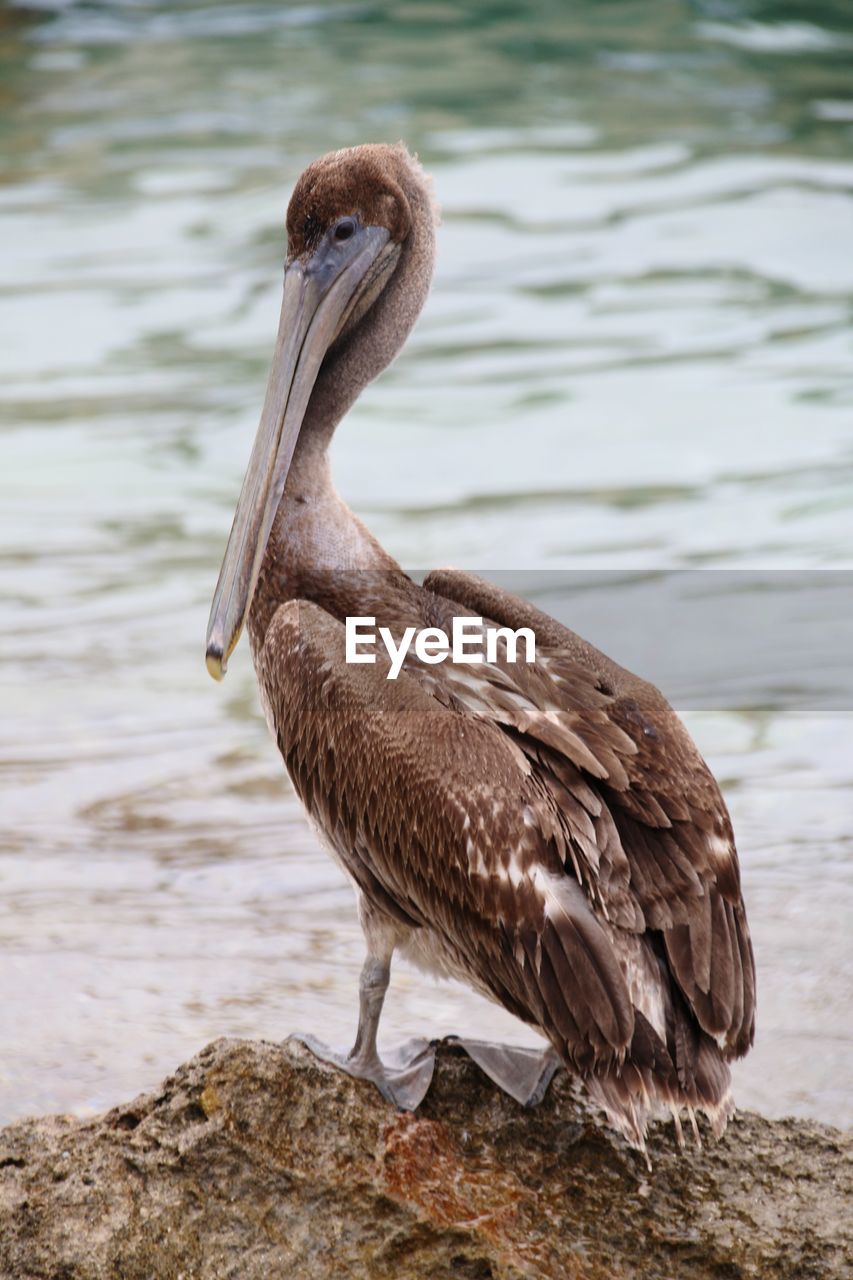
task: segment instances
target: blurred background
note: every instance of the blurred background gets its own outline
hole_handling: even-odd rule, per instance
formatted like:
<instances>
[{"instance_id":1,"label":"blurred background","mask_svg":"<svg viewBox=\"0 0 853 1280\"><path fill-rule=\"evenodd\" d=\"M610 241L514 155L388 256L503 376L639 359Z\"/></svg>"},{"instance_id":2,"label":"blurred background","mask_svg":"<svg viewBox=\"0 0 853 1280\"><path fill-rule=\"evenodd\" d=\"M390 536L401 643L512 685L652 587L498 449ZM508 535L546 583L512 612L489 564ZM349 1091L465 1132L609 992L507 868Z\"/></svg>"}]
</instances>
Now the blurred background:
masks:
<instances>
[{"instance_id":1,"label":"blurred background","mask_svg":"<svg viewBox=\"0 0 853 1280\"><path fill-rule=\"evenodd\" d=\"M334 443L338 487L394 554L411 569L450 563L482 571L643 575L690 569L691 593L712 602L722 572L839 571L816 630L830 633L850 603L853 478L853 11L847 1L593 0L569 3L81 3L0 5L0 410L3 416L0 498L0 1122L36 1110L96 1110L142 1091L216 1035L280 1038L298 1027L350 1042L362 945L351 891L306 826L260 715L247 645L237 651L224 687L209 681L202 656L207 610L260 407L278 314L285 203L299 170L320 152L362 141L405 139L433 173L444 216L434 293L404 356L360 401ZM795 674L753 697L704 699L702 679L665 685L722 783L734 818L759 968L758 1044L736 1073L738 1101L766 1112L850 1123L853 701L810 700L808 644ZM385 1039L458 1031L525 1040L525 1031L474 996L397 967L383 1023ZM612 597L602 576L576 625L592 639ZM648 610L639 608L607 642L622 661Z\"/></svg>"}]
</instances>

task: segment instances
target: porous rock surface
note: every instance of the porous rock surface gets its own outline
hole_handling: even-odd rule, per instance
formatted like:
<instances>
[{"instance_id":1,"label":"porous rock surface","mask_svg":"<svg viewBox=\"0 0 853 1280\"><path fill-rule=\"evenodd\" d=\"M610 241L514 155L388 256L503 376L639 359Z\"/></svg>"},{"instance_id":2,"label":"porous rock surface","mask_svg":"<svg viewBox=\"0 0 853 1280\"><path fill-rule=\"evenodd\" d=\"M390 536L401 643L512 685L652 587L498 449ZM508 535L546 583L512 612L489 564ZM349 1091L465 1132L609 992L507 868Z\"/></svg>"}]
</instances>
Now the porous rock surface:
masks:
<instances>
[{"instance_id":1,"label":"porous rock surface","mask_svg":"<svg viewBox=\"0 0 853 1280\"><path fill-rule=\"evenodd\" d=\"M598 1280L643 1276L644 1280L843 1277L850 1253L850 1141L848 1135L815 1123L739 1114L722 1141L678 1152L671 1125L654 1128L648 1150L653 1168L606 1130L564 1076L557 1077L541 1107L527 1111L500 1093L459 1050L441 1047L432 1088L417 1115L396 1113L369 1084L353 1080L316 1059L302 1045L220 1040L209 1046L165 1081L160 1089L91 1121L53 1116L20 1122L0 1132L0 1275L5 1280L303 1280L350 1277L368 1280L517 1280L522 1277Z\"/></svg>"}]
</instances>

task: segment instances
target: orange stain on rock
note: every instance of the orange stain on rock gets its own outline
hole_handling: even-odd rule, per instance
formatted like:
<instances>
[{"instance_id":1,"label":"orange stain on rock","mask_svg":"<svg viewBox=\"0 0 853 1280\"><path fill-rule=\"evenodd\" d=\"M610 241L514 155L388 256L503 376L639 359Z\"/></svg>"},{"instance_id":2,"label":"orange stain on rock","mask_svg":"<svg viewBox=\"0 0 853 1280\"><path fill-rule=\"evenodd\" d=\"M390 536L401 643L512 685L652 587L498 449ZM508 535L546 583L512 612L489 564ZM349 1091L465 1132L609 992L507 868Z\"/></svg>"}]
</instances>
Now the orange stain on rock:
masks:
<instances>
[{"instance_id":1,"label":"orange stain on rock","mask_svg":"<svg viewBox=\"0 0 853 1280\"><path fill-rule=\"evenodd\" d=\"M475 1162L462 1151L446 1124L401 1113L385 1131L385 1181L391 1194L418 1205L429 1217L443 1225L477 1225L478 1229L503 1238L510 1233L518 1204L527 1193L514 1177L498 1167Z\"/></svg>"}]
</instances>

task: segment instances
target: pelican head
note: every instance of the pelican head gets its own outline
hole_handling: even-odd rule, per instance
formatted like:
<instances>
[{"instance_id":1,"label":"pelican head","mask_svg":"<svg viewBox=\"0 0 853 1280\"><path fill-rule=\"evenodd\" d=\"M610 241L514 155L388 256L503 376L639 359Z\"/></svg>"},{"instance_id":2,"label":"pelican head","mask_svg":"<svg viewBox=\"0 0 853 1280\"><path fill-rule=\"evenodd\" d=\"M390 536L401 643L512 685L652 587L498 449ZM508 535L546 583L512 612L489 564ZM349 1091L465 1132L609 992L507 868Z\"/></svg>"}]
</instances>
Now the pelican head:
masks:
<instances>
[{"instance_id":1,"label":"pelican head","mask_svg":"<svg viewBox=\"0 0 853 1280\"><path fill-rule=\"evenodd\" d=\"M262 413L211 607L206 644L206 667L215 680L223 677L249 611L270 533L315 383L327 352L355 329L383 291L394 272L412 225L412 212L401 182L412 161L403 147L369 145L332 153L312 163L298 179L287 211L287 252L279 327Z\"/></svg>"}]
</instances>

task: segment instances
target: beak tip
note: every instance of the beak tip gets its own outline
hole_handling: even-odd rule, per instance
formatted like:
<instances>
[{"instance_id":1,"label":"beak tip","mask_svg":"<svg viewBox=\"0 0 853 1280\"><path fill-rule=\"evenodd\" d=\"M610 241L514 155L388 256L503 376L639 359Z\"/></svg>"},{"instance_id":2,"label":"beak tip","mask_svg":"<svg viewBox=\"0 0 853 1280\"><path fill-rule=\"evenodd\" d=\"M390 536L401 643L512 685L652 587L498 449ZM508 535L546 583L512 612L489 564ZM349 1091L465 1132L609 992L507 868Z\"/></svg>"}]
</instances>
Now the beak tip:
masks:
<instances>
[{"instance_id":1,"label":"beak tip","mask_svg":"<svg viewBox=\"0 0 853 1280\"><path fill-rule=\"evenodd\" d=\"M219 681L223 679L227 669L227 662L222 649L218 644L213 643L207 646L206 655L206 664L208 672L214 680Z\"/></svg>"}]
</instances>

